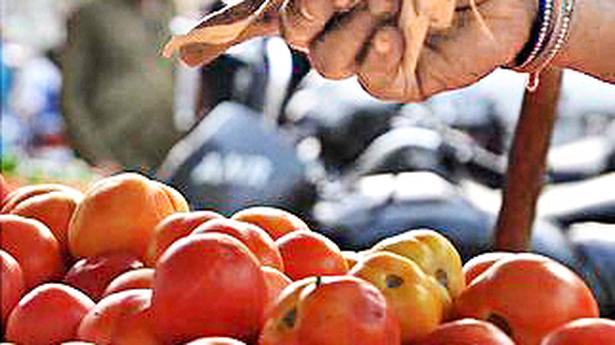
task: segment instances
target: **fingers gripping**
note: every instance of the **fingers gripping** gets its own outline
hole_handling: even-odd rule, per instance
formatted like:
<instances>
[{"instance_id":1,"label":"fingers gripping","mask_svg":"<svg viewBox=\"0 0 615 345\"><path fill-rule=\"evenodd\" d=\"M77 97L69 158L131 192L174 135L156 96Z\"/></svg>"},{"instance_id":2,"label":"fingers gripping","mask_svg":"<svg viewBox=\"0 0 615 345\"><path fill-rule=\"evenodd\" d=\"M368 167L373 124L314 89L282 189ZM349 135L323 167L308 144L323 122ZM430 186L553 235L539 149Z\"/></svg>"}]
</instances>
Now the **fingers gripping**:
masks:
<instances>
[{"instance_id":1,"label":"fingers gripping","mask_svg":"<svg viewBox=\"0 0 615 345\"><path fill-rule=\"evenodd\" d=\"M326 24L333 16L335 12L334 3L330 0L289 0L282 9L281 18L281 30L282 34L289 45L298 50L307 51L309 47L309 43L323 30Z\"/></svg>"},{"instance_id":2,"label":"fingers gripping","mask_svg":"<svg viewBox=\"0 0 615 345\"><path fill-rule=\"evenodd\" d=\"M329 79L342 79L357 74L362 85L376 96L392 99L412 99L420 97L415 75L419 52L427 33L428 18L424 16L417 16L413 2L406 0L402 8L401 0L323 0L294 0L288 2L282 12L282 32L288 42L295 48L308 52L314 68ZM395 27L392 22L401 10L399 21Z\"/></svg>"},{"instance_id":3,"label":"fingers gripping","mask_svg":"<svg viewBox=\"0 0 615 345\"><path fill-rule=\"evenodd\" d=\"M345 6L336 8L336 13L327 25L327 29L321 33L310 43L309 50L310 59L314 67L324 76L331 79L340 79L349 77L357 73L360 65L360 59L369 44L366 44L378 26L394 17L398 9L399 0L370 0L359 3L355 0L341 0Z\"/></svg>"},{"instance_id":4,"label":"fingers gripping","mask_svg":"<svg viewBox=\"0 0 615 345\"><path fill-rule=\"evenodd\" d=\"M332 79L341 79L349 77L356 73L358 66L357 58L374 30L378 23L377 18L372 15L366 7L352 9L354 10L341 18L323 34L313 41L310 45L309 56L313 67L320 73L327 78Z\"/></svg>"},{"instance_id":5,"label":"fingers gripping","mask_svg":"<svg viewBox=\"0 0 615 345\"><path fill-rule=\"evenodd\" d=\"M307 52L310 42L314 40L324 29L326 24L333 18L336 13L345 12L357 5L360 0L292 0L287 1L281 12L282 24L282 34L286 40L293 48Z\"/></svg>"},{"instance_id":6,"label":"fingers gripping","mask_svg":"<svg viewBox=\"0 0 615 345\"><path fill-rule=\"evenodd\" d=\"M404 89L394 86L400 70L400 64L402 60L404 43L402 34L394 26L384 26L375 33L372 39L358 74L360 83L371 93L376 96L387 99L395 99L402 95Z\"/></svg>"},{"instance_id":7,"label":"fingers gripping","mask_svg":"<svg viewBox=\"0 0 615 345\"><path fill-rule=\"evenodd\" d=\"M425 96L419 83L417 77L422 72L420 63L416 68L406 68L407 58L407 50L408 40L413 38L405 35L395 26L384 26L377 31L373 38L358 72L359 82L370 94L383 99L409 102L422 100Z\"/></svg>"}]
</instances>

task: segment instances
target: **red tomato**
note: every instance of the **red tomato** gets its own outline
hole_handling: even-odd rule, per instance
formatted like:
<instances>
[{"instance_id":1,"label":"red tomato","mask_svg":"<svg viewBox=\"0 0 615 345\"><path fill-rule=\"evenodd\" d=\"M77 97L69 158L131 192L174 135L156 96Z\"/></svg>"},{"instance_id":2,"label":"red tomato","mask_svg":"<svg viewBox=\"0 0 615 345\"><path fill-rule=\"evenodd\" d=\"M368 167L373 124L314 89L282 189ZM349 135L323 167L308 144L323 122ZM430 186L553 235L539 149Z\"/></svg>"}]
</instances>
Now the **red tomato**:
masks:
<instances>
[{"instance_id":1,"label":"red tomato","mask_svg":"<svg viewBox=\"0 0 615 345\"><path fill-rule=\"evenodd\" d=\"M54 344L75 339L78 325L89 310L94 307L94 302L84 294L73 288L63 284L50 283L41 285L24 295L12 312L9 317L6 334L6 339L19 344L35 345L39 344L43 345Z\"/></svg>"},{"instance_id":2,"label":"red tomato","mask_svg":"<svg viewBox=\"0 0 615 345\"><path fill-rule=\"evenodd\" d=\"M11 254L20 265L22 269L24 277L25 288L30 289L42 283L61 277L65 271L64 263L61 254L60 245L48 227L36 220L14 215L0 215L0 237L2 240L0 244L0 248Z\"/></svg>"},{"instance_id":3,"label":"red tomato","mask_svg":"<svg viewBox=\"0 0 615 345\"><path fill-rule=\"evenodd\" d=\"M276 240L276 244L280 251L284 262L285 273L293 280L297 280L312 276L324 276L341 275L346 274L348 270L348 266L338 246L333 242L321 234L309 231L293 231Z\"/></svg>"},{"instance_id":4,"label":"red tomato","mask_svg":"<svg viewBox=\"0 0 615 345\"><path fill-rule=\"evenodd\" d=\"M421 340L415 345L506 345L514 345L514 342L502 331L490 323L473 319L464 319L440 325L437 329Z\"/></svg>"},{"instance_id":5,"label":"red tomato","mask_svg":"<svg viewBox=\"0 0 615 345\"><path fill-rule=\"evenodd\" d=\"M257 337L262 321L267 292L264 278L258 260L243 243L231 236L219 233L209 233L189 236L181 239L171 245L158 261L154 278L152 306L155 327L168 343L179 343L206 336L224 336L236 338L245 341L252 341Z\"/></svg>"},{"instance_id":6,"label":"red tomato","mask_svg":"<svg viewBox=\"0 0 615 345\"><path fill-rule=\"evenodd\" d=\"M5 201L5 199L10 192L10 187L1 173L0 175L0 208L4 205Z\"/></svg>"},{"instance_id":7,"label":"red tomato","mask_svg":"<svg viewBox=\"0 0 615 345\"><path fill-rule=\"evenodd\" d=\"M209 337L207 338L203 338L197 339L186 344L187 345L245 345L245 343L231 338L221 337Z\"/></svg>"},{"instance_id":8,"label":"red tomato","mask_svg":"<svg viewBox=\"0 0 615 345\"><path fill-rule=\"evenodd\" d=\"M519 345L538 345L543 337L552 330L572 320L585 317L597 317L599 312L597 303L587 285L571 270L555 261L543 256L532 254L518 254L511 257L501 259L476 278L464 291L455 302L455 313L460 317L467 317L488 320L500 327Z\"/></svg>"},{"instance_id":9,"label":"red tomato","mask_svg":"<svg viewBox=\"0 0 615 345\"><path fill-rule=\"evenodd\" d=\"M191 234L218 233L223 233L232 236L239 240L249 248L254 255L258 258L261 265L269 266L278 270L283 271L284 269L281 255L273 240L264 230L254 224L228 219L213 219L201 225L194 230Z\"/></svg>"},{"instance_id":10,"label":"red tomato","mask_svg":"<svg viewBox=\"0 0 615 345\"><path fill-rule=\"evenodd\" d=\"M0 261L1 269L0 274L1 278L0 283L0 294L1 314L0 325L5 325L10 312L17 303L24 292L24 283L23 274L20 266L16 260L11 255L0 249ZM2 327L0 327L1 332Z\"/></svg>"},{"instance_id":11,"label":"red tomato","mask_svg":"<svg viewBox=\"0 0 615 345\"><path fill-rule=\"evenodd\" d=\"M70 219L76 208L83 198L83 194L78 190L67 186L51 184L37 185L22 187L11 193L7 201L7 205L2 209L2 213L13 214L38 220L47 226L57 239L64 257L70 262L70 256L68 250L68 230Z\"/></svg>"},{"instance_id":12,"label":"red tomato","mask_svg":"<svg viewBox=\"0 0 615 345\"><path fill-rule=\"evenodd\" d=\"M4 200L1 213L6 214L8 213L19 204L24 201L32 197L48 193L61 191L69 193L79 192L73 188L66 186L58 184L39 184L37 185L32 185L20 187L14 190L7 195Z\"/></svg>"},{"instance_id":13,"label":"red tomato","mask_svg":"<svg viewBox=\"0 0 615 345\"><path fill-rule=\"evenodd\" d=\"M280 294L286 287L293 282L285 275L281 272L273 268L266 266L261 266L267 289L266 306L264 310L264 315L266 316L270 310L274 307Z\"/></svg>"},{"instance_id":14,"label":"red tomato","mask_svg":"<svg viewBox=\"0 0 615 345\"><path fill-rule=\"evenodd\" d=\"M112 280L106 288L103 294L103 297L115 293L126 290L135 289L152 289L155 270L151 268L142 268L128 271L121 274Z\"/></svg>"},{"instance_id":15,"label":"red tomato","mask_svg":"<svg viewBox=\"0 0 615 345\"><path fill-rule=\"evenodd\" d=\"M511 257L516 255L512 253L500 252L492 252L490 253L485 253L477 256L468 261L463 267L463 271L465 276L466 284L469 285L472 281L495 263L501 259Z\"/></svg>"},{"instance_id":16,"label":"red tomato","mask_svg":"<svg viewBox=\"0 0 615 345\"><path fill-rule=\"evenodd\" d=\"M171 214L158 223L150 240L146 253L145 259L148 266L154 267L158 259L171 244L179 239L188 235L200 225L210 220L224 217L216 212L210 211L195 211L191 212L179 212Z\"/></svg>"},{"instance_id":17,"label":"red tomato","mask_svg":"<svg viewBox=\"0 0 615 345\"><path fill-rule=\"evenodd\" d=\"M93 342L100 345L119 344L117 340L118 330L128 322L133 316L143 312L147 312L150 306L152 293L151 289L134 289L119 292L105 297L96 304L83 318L78 328L77 333L79 339ZM153 327L151 327L150 337L154 337ZM131 327L135 328L136 325L132 322ZM150 343L148 342L143 342L144 345Z\"/></svg>"},{"instance_id":18,"label":"red tomato","mask_svg":"<svg viewBox=\"0 0 615 345\"><path fill-rule=\"evenodd\" d=\"M606 319L594 318L586 318L572 321L553 331L544 338L540 345L587 345L610 344L615 344L615 321Z\"/></svg>"},{"instance_id":19,"label":"red tomato","mask_svg":"<svg viewBox=\"0 0 615 345\"><path fill-rule=\"evenodd\" d=\"M142 262L133 254L126 252L115 252L82 259L76 262L63 279L65 283L79 289L96 301L101 298L106 288L112 280L121 274L144 266Z\"/></svg>"},{"instance_id":20,"label":"red tomato","mask_svg":"<svg viewBox=\"0 0 615 345\"><path fill-rule=\"evenodd\" d=\"M306 223L294 214L279 208L258 206L256 207L250 207L239 211L232 215L231 219L251 223L256 225L263 229L275 240L291 232L299 230L309 231L310 230Z\"/></svg>"},{"instance_id":21,"label":"red tomato","mask_svg":"<svg viewBox=\"0 0 615 345\"><path fill-rule=\"evenodd\" d=\"M383 294L373 285L364 280L350 276L334 276L336 277L308 278L293 283L283 291L279 301L270 314L263 328L258 344L265 345L399 345L401 341L399 322Z\"/></svg>"}]
</instances>

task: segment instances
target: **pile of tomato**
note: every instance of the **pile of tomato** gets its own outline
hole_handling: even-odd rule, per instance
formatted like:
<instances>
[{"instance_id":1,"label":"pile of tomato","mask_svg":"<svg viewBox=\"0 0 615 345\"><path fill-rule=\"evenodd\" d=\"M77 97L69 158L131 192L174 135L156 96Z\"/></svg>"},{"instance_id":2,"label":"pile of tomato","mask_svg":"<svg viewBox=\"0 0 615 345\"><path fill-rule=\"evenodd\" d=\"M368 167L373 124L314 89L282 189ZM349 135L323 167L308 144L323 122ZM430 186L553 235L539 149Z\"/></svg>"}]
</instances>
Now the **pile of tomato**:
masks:
<instances>
[{"instance_id":1,"label":"pile of tomato","mask_svg":"<svg viewBox=\"0 0 615 345\"><path fill-rule=\"evenodd\" d=\"M587 285L569 268L547 257L529 253L485 253L463 264L457 251L447 238L432 230L412 230L383 240L362 252L341 251L335 243L312 229L300 218L284 210L268 207L250 207L227 217L212 211L191 211L183 196L171 187L135 174L127 173L101 179L82 192L67 186L48 184L25 186L7 193L3 186L0 220L1 304L1 330L5 342L24 345L51 344L152 344L371 345L407 344L426 345L511 345L615 344L615 321L599 318L598 304Z\"/></svg>"}]
</instances>

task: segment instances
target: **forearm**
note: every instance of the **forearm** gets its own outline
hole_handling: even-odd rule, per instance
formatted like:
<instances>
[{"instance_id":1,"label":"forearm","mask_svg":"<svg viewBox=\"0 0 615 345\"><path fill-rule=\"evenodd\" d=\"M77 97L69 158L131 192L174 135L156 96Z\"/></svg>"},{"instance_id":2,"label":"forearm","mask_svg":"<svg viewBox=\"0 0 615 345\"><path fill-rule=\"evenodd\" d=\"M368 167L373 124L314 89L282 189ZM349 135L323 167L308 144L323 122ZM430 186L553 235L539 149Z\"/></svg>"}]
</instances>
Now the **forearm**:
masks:
<instances>
[{"instance_id":1,"label":"forearm","mask_svg":"<svg viewBox=\"0 0 615 345\"><path fill-rule=\"evenodd\" d=\"M555 59L554 64L560 67L573 69L587 73L608 82L615 82L615 0L576 0L574 11L571 23L571 28L567 43Z\"/></svg>"}]
</instances>

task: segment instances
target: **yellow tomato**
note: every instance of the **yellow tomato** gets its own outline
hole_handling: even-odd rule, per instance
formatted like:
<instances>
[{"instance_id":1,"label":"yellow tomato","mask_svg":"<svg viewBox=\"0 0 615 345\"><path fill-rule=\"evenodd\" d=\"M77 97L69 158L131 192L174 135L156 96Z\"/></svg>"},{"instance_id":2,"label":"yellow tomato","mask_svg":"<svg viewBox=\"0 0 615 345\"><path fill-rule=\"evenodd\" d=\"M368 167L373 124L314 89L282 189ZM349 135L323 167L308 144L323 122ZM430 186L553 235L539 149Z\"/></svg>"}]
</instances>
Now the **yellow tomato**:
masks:
<instances>
[{"instance_id":1,"label":"yellow tomato","mask_svg":"<svg viewBox=\"0 0 615 345\"><path fill-rule=\"evenodd\" d=\"M414 262L402 256L386 252L379 252L370 254L356 264L350 272L350 274L368 281L377 287L384 295L399 319L403 345L425 336L437 328L442 321L444 314L444 304L441 298L441 289L435 279L425 274L421 268Z\"/></svg>"},{"instance_id":2,"label":"yellow tomato","mask_svg":"<svg viewBox=\"0 0 615 345\"><path fill-rule=\"evenodd\" d=\"M431 230L412 230L399 235L385 239L375 245L371 250L372 252L385 251L391 252L407 258L415 262L426 274L435 278L441 286L445 288L451 300L457 298L464 289L466 284L460 255L452 244L447 238L435 231Z\"/></svg>"}]
</instances>

